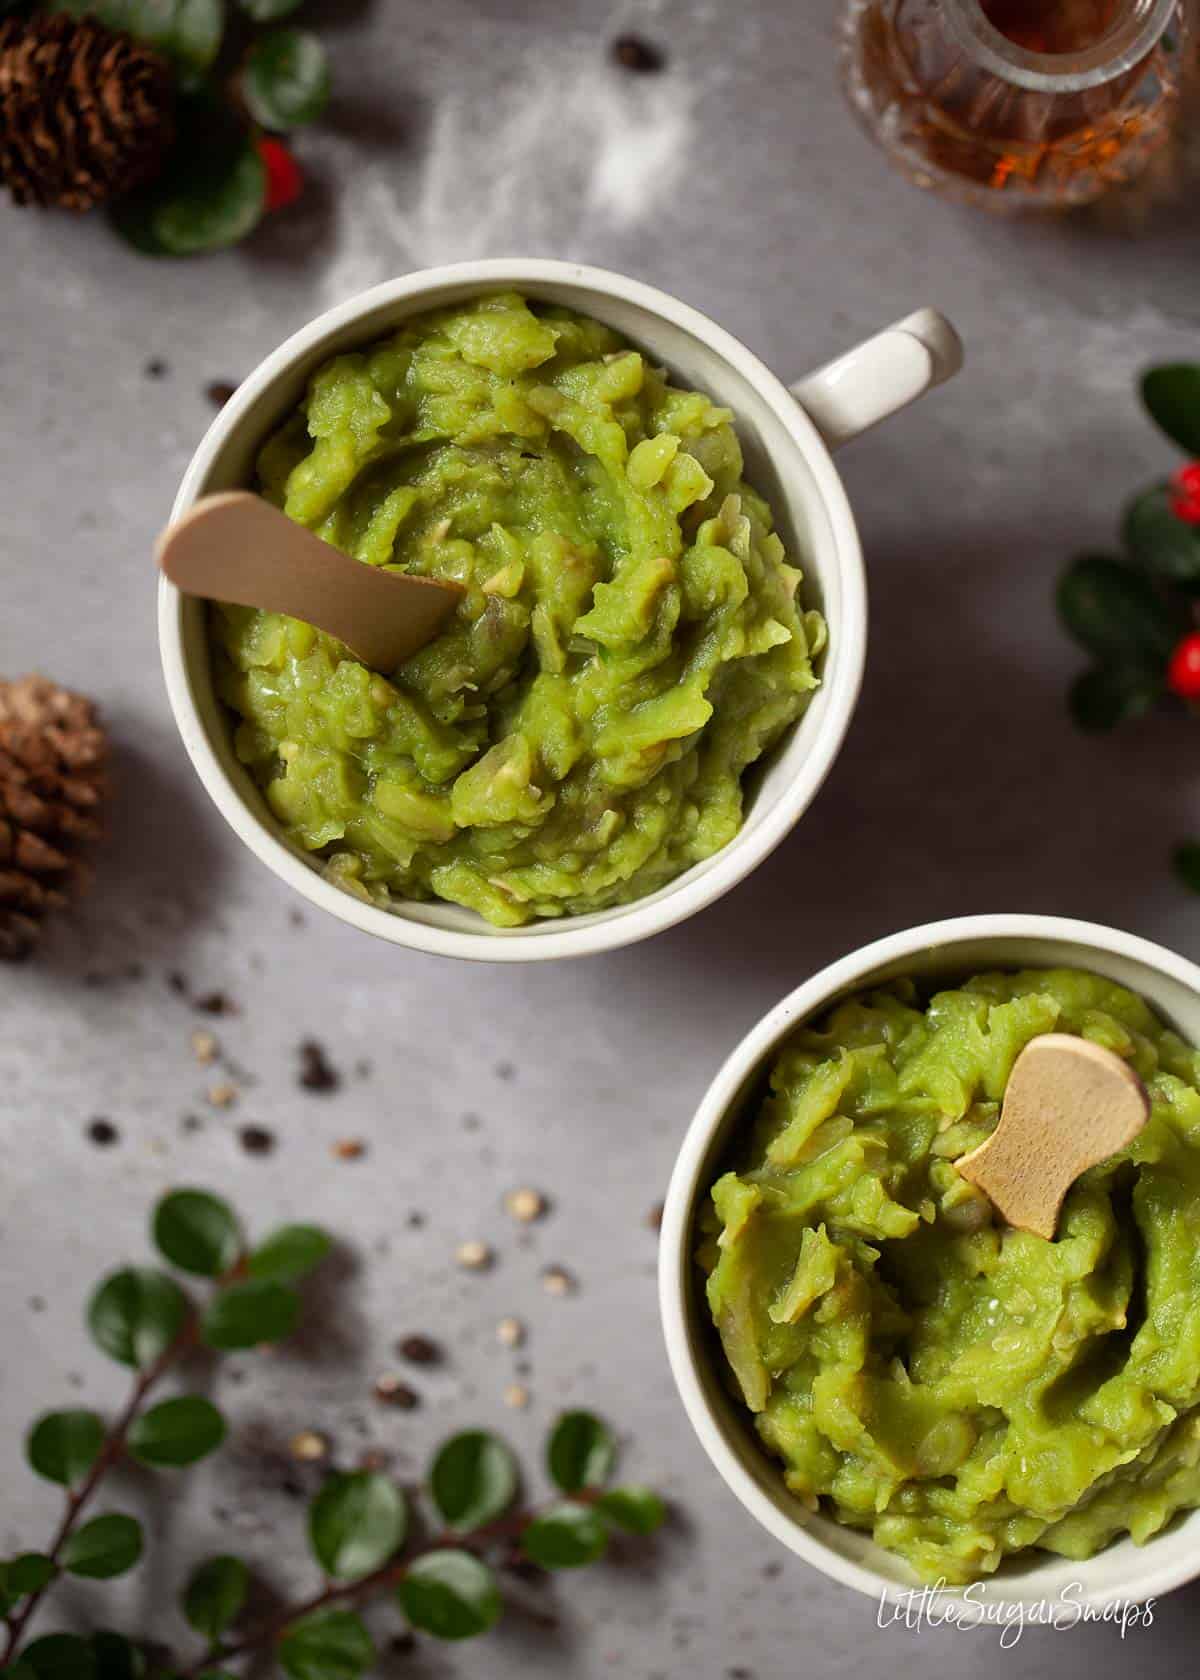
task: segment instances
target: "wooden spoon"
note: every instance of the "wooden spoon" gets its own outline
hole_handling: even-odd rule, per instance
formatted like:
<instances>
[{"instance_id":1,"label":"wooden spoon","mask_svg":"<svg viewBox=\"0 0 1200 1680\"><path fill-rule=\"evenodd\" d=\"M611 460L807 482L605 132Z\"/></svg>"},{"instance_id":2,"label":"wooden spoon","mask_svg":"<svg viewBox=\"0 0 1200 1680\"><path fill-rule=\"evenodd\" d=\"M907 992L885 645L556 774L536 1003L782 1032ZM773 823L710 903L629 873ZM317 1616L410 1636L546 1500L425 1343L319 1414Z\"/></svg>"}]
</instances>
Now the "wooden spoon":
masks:
<instances>
[{"instance_id":1,"label":"wooden spoon","mask_svg":"<svg viewBox=\"0 0 1200 1680\"><path fill-rule=\"evenodd\" d=\"M959 1173L984 1191L1008 1224L1052 1240L1065 1194L1079 1174L1125 1148L1141 1131L1150 1113L1149 1097L1139 1076L1120 1056L1086 1039L1052 1032L1033 1039L1017 1057L1006 1088L1000 1120L990 1138L955 1164Z\"/></svg>"},{"instance_id":2,"label":"wooden spoon","mask_svg":"<svg viewBox=\"0 0 1200 1680\"><path fill-rule=\"evenodd\" d=\"M207 496L160 536L155 554L161 571L185 594L283 613L311 623L342 641L366 666L387 674L435 637L456 607L464 591L457 584L391 572L361 562L326 543L255 494L238 491Z\"/></svg>"}]
</instances>

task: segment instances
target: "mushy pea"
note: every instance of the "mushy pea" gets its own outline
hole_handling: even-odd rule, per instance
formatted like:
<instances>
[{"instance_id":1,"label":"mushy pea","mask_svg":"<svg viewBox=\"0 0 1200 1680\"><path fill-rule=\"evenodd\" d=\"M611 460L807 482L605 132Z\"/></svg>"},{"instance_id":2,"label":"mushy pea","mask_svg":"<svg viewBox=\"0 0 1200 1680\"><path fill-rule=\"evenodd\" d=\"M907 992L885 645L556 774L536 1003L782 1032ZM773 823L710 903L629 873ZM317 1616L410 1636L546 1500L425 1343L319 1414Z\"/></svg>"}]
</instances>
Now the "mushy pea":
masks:
<instances>
[{"instance_id":1,"label":"mushy pea","mask_svg":"<svg viewBox=\"0 0 1200 1680\"><path fill-rule=\"evenodd\" d=\"M365 563L459 582L466 592L449 629L392 673L372 673L329 636L283 615L222 605L212 616L220 695L240 717L235 745L290 839L324 858L328 877L362 896L449 900L504 926L599 909L646 895L730 842L742 822L742 774L806 708L825 631L820 615L797 607L798 570L788 564L767 503L742 480L743 456L728 412L700 393L679 389L616 333L595 321L508 293L417 318L365 352L339 356L313 375L302 407L261 450L261 490L292 518Z\"/></svg>"},{"instance_id":2,"label":"mushy pea","mask_svg":"<svg viewBox=\"0 0 1200 1680\"><path fill-rule=\"evenodd\" d=\"M1125 1532L1142 1543L1200 1497L1200 1058L1131 992L1090 974L1062 970L982 975L923 1004L913 984L901 982L839 1004L819 1025L798 1032L780 1054L735 1168L718 1181L702 1216L709 1302L733 1379L793 1493L904 1557L923 1579L964 1583L994 1571L1005 1556L1034 1546L1082 1560ZM1034 1036L1053 1030L1085 1036L1125 1057L1145 1080L1152 1116L1131 1147L1083 1175L1068 1193L1054 1242L1004 1226L982 1193L956 1173L954 1162L990 1135L1015 1057Z\"/></svg>"}]
</instances>

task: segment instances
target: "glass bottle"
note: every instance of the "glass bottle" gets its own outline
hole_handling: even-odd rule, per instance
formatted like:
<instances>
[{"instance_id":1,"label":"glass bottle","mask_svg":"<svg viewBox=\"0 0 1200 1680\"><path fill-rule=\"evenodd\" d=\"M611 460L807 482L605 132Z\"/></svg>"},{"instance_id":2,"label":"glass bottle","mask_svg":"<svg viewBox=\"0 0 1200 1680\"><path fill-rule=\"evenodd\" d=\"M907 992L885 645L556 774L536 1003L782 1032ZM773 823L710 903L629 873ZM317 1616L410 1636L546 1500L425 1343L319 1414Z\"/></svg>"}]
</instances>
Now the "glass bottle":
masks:
<instances>
[{"instance_id":1,"label":"glass bottle","mask_svg":"<svg viewBox=\"0 0 1200 1680\"><path fill-rule=\"evenodd\" d=\"M872 136L915 183L967 202L996 209L1065 208L1086 203L1134 177L1168 136L1174 115L1183 60L1193 45L1183 0L850 0L842 23L842 71L852 105Z\"/></svg>"}]
</instances>

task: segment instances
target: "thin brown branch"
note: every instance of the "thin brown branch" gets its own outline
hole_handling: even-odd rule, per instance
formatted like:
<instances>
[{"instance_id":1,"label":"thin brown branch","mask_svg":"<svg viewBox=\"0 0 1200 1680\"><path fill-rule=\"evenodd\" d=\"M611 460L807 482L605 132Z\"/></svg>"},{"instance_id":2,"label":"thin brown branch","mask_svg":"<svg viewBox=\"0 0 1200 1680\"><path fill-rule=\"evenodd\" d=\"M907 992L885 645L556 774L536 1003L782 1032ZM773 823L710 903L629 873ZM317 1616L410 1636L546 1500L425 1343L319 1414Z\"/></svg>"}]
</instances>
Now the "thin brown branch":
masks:
<instances>
[{"instance_id":1,"label":"thin brown branch","mask_svg":"<svg viewBox=\"0 0 1200 1680\"><path fill-rule=\"evenodd\" d=\"M195 1339L199 1316L193 1309L169 1346L135 1381L128 1402L107 1434L101 1450L86 1477L77 1489L68 1489L60 1524L46 1553L56 1566L83 1510L106 1473L122 1454L128 1433L148 1393ZM28 1597L8 1619L8 1636L0 1666L6 1666L16 1660L25 1630L55 1578Z\"/></svg>"}]
</instances>

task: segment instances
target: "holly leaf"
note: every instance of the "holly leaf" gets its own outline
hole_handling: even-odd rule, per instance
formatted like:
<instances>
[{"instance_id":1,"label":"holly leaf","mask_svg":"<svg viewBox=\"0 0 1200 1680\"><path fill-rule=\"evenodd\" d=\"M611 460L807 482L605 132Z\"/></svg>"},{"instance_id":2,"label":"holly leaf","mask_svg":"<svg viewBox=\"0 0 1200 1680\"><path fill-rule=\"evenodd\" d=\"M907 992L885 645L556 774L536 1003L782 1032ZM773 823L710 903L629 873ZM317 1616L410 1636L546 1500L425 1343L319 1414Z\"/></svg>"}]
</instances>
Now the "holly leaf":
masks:
<instances>
[{"instance_id":1,"label":"holly leaf","mask_svg":"<svg viewBox=\"0 0 1200 1680\"><path fill-rule=\"evenodd\" d=\"M326 1233L316 1226L297 1224L283 1227L270 1234L249 1256L248 1269L251 1278L286 1283L298 1282L318 1267L331 1251L333 1243Z\"/></svg>"},{"instance_id":2,"label":"holly leaf","mask_svg":"<svg viewBox=\"0 0 1200 1680\"><path fill-rule=\"evenodd\" d=\"M1096 666L1083 673L1072 685L1068 695L1069 711L1078 728L1090 733L1106 732L1125 720L1145 715L1164 693L1163 675L1147 667L1134 664Z\"/></svg>"},{"instance_id":3,"label":"holly leaf","mask_svg":"<svg viewBox=\"0 0 1200 1680\"><path fill-rule=\"evenodd\" d=\"M188 1298L169 1275L149 1268L127 1268L110 1275L94 1293L87 1311L87 1325L94 1341L109 1356L127 1366L145 1369L163 1355L180 1333L188 1314Z\"/></svg>"},{"instance_id":4,"label":"holly leaf","mask_svg":"<svg viewBox=\"0 0 1200 1680\"><path fill-rule=\"evenodd\" d=\"M259 23L275 22L289 15L298 9L304 0L239 0L240 7L250 18Z\"/></svg>"},{"instance_id":5,"label":"holly leaf","mask_svg":"<svg viewBox=\"0 0 1200 1680\"><path fill-rule=\"evenodd\" d=\"M312 1615L290 1627L278 1644L278 1660L290 1680L356 1680L374 1661L374 1645L362 1619L352 1612L344 1610L330 1610Z\"/></svg>"},{"instance_id":6,"label":"holly leaf","mask_svg":"<svg viewBox=\"0 0 1200 1680\"><path fill-rule=\"evenodd\" d=\"M391 1480L378 1473L361 1471L330 1476L312 1503L309 1514L309 1539L315 1556L328 1576L342 1580L357 1580L381 1566L401 1547L407 1527L407 1512L403 1495Z\"/></svg>"},{"instance_id":7,"label":"holly leaf","mask_svg":"<svg viewBox=\"0 0 1200 1680\"><path fill-rule=\"evenodd\" d=\"M213 1646L232 1625L245 1606L249 1589L249 1573L246 1565L240 1558L230 1555L217 1555L202 1562L193 1572L186 1585L181 1600L184 1615L190 1626Z\"/></svg>"},{"instance_id":8,"label":"holly leaf","mask_svg":"<svg viewBox=\"0 0 1200 1680\"><path fill-rule=\"evenodd\" d=\"M505 1443L487 1431L467 1431L450 1438L437 1453L430 1474L430 1495L440 1515L451 1529L464 1532L484 1526L502 1514L511 1503L517 1490L518 1474L515 1459Z\"/></svg>"},{"instance_id":9,"label":"holly leaf","mask_svg":"<svg viewBox=\"0 0 1200 1680\"><path fill-rule=\"evenodd\" d=\"M180 1467L195 1463L216 1449L226 1436L226 1423L219 1410L203 1396L188 1395L166 1400L152 1407L133 1422L128 1435L128 1450L138 1461L153 1468Z\"/></svg>"},{"instance_id":10,"label":"holly leaf","mask_svg":"<svg viewBox=\"0 0 1200 1680\"><path fill-rule=\"evenodd\" d=\"M161 1200L155 1210L152 1223L152 1239L165 1258L180 1269L193 1274L210 1278L224 1276L235 1264L241 1251L241 1238L236 1218L227 1203L204 1191L185 1189L170 1193Z\"/></svg>"},{"instance_id":11,"label":"holly leaf","mask_svg":"<svg viewBox=\"0 0 1200 1680\"><path fill-rule=\"evenodd\" d=\"M93 1466L103 1447L106 1427L98 1414L86 1409L68 1409L45 1414L35 1422L27 1438L26 1449L27 1460L36 1473L49 1480L67 1487L77 1484Z\"/></svg>"},{"instance_id":12,"label":"holly leaf","mask_svg":"<svg viewBox=\"0 0 1200 1680\"><path fill-rule=\"evenodd\" d=\"M161 176L147 188L122 200L113 213L114 226L124 239L145 255L186 257L235 245L254 229L265 209L267 179L265 166L252 139L230 122L229 113L202 95L179 101L176 142Z\"/></svg>"},{"instance_id":13,"label":"holly leaf","mask_svg":"<svg viewBox=\"0 0 1200 1680\"><path fill-rule=\"evenodd\" d=\"M1167 436L1191 457L1200 457L1200 364L1179 363L1153 367L1142 378L1142 394L1144 403L1154 421Z\"/></svg>"},{"instance_id":14,"label":"holly leaf","mask_svg":"<svg viewBox=\"0 0 1200 1680\"><path fill-rule=\"evenodd\" d=\"M222 0L50 0L47 10L79 17L90 14L111 29L127 32L139 40L159 50L182 66L195 70L206 70L216 59L223 34L224 16Z\"/></svg>"},{"instance_id":15,"label":"holly leaf","mask_svg":"<svg viewBox=\"0 0 1200 1680\"><path fill-rule=\"evenodd\" d=\"M1162 601L1149 578L1120 560L1101 555L1087 555L1077 558L1060 578L1056 600L1059 614L1066 629L1079 644L1102 661L1124 660L1130 656L1159 662L1164 669L1184 625L1183 614Z\"/></svg>"},{"instance_id":16,"label":"holly leaf","mask_svg":"<svg viewBox=\"0 0 1200 1680\"><path fill-rule=\"evenodd\" d=\"M607 1536L603 1523L593 1509L573 1503L563 1503L531 1521L522 1533L521 1544L525 1555L534 1563L547 1570L582 1568L599 1560L606 1550Z\"/></svg>"},{"instance_id":17,"label":"holly leaf","mask_svg":"<svg viewBox=\"0 0 1200 1680\"><path fill-rule=\"evenodd\" d=\"M1172 495L1168 486L1159 486L1137 497L1127 509L1123 526L1124 540L1135 559L1151 573L1186 587L1200 583L1200 529L1178 518L1172 507Z\"/></svg>"},{"instance_id":18,"label":"holly leaf","mask_svg":"<svg viewBox=\"0 0 1200 1680\"><path fill-rule=\"evenodd\" d=\"M201 1336L206 1345L220 1351L234 1351L283 1340L294 1330L300 1311L300 1299L292 1289L271 1280L252 1280L226 1288L210 1304L201 1322Z\"/></svg>"},{"instance_id":19,"label":"holly leaf","mask_svg":"<svg viewBox=\"0 0 1200 1680\"><path fill-rule=\"evenodd\" d=\"M242 96L250 113L265 129L284 132L314 121L325 109L331 93L331 79L327 56L319 39L311 32L293 29L278 29L263 35L251 48L244 62L241 83Z\"/></svg>"},{"instance_id":20,"label":"holly leaf","mask_svg":"<svg viewBox=\"0 0 1200 1680\"><path fill-rule=\"evenodd\" d=\"M547 1445L547 1467L552 1480L563 1491L571 1493L602 1486L612 1472L616 1455L615 1443L606 1425L594 1415L583 1411L572 1411L561 1415L553 1427Z\"/></svg>"},{"instance_id":21,"label":"holly leaf","mask_svg":"<svg viewBox=\"0 0 1200 1680\"><path fill-rule=\"evenodd\" d=\"M430 1551L411 1565L395 1592L402 1610L414 1629L451 1642L476 1636L488 1631L498 1620L502 1611L502 1600L493 1572L474 1555L456 1548Z\"/></svg>"},{"instance_id":22,"label":"holly leaf","mask_svg":"<svg viewBox=\"0 0 1200 1680\"><path fill-rule=\"evenodd\" d=\"M113 1631L103 1630L92 1635L90 1642L95 1663L96 1680L141 1680L145 1674L146 1664L142 1652L125 1636Z\"/></svg>"},{"instance_id":23,"label":"holly leaf","mask_svg":"<svg viewBox=\"0 0 1200 1680\"><path fill-rule=\"evenodd\" d=\"M92 1579L109 1579L124 1574L139 1561L143 1548L141 1525L133 1518L119 1513L110 1513L92 1519L74 1532L68 1539L60 1555L63 1568L72 1575Z\"/></svg>"},{"instance_id":24,"label":"holly leaf","mask_svg":"<svg viewBox=\"0 0 1200 1680\"><path fill-rule=\"evenodd\" d=\"M610 1489L596 1501L593 1509L603 1518L629 1533L646 1537L662 1526L666 1515L665 1507L660 1497L650 1489L636 1484Z\"/></svg>"},{"instance_id":25,"label":"holly leaf","mask_svg":"<svg viewBox=\"0 0 1200 1680\"><path fill-rule=\"evenodd\" d=\"M71 1634L57 1633L44 1636L32 1642L22 1653L18 1673L23 1666L38 1680L97 1680L95 1656L89 1642Z\"/></svg>"}]
</instances>

